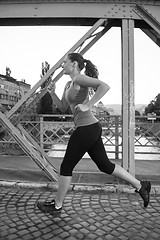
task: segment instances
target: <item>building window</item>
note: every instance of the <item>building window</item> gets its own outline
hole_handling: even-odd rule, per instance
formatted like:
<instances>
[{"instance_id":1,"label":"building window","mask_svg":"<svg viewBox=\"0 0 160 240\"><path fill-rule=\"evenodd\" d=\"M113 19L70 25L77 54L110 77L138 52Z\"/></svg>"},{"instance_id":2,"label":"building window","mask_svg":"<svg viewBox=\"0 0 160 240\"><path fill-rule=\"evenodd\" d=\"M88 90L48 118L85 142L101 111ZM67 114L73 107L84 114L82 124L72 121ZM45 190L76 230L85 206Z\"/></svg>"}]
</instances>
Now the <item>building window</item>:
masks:
<instances>
[{"instance_id":1,"label":"building window","mask_svg":"<svg viewBox=\"0 0 160 240\"><path fill-rule=\"evenodd\" d=\"M0 88L3 89L4 89L4 85L2 84L0 84Z\"/></svg>"}]
</instances>

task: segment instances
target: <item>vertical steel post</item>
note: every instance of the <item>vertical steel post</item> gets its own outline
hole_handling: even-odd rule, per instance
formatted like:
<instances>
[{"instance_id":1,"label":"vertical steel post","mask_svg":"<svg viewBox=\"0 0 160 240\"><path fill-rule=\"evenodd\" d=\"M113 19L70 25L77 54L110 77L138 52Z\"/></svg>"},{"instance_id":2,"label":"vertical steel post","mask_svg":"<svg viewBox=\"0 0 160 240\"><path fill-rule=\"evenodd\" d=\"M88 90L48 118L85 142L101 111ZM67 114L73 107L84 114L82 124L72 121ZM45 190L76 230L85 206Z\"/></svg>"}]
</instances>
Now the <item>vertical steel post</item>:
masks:
<instances>
[{"instance_id":1,"label":"vertical steel post","mask_svg":"<svg viewBox=\"0 0 160 240\"><path fill-rule=\"evenodd\" d=\"M122 159L123 159L122 163L123 167L133 175L135 175L135 166L134 151L135 119L134 95L134 20L123 19L122 22L122 138Z\"/></svg>"},{"instance_id":2,"label":"vertical steel post","mask_svg":"<svg viewBox=\"0 0 160 240\"><path fill-rule=\"evenodd\" d=\"M44 147L43 144L44 141L43 136L43 116L40 116L40 147L43 148Z\"/></svg>"},{"instance_id":3,"label":"vertical steel post","mask_svg":"<svg viewBox=\"0 0 160 240\"><path fill-rule=\"evenodd\" d=\"M134 83L135 85L134 78L134 20L130 20L128 21L129 25L129 114L130 112L129 117L129 172L133 175L135 176L135 146L134 142L135 136L135 98Z\"/></svg>"},{"instance_id":4,"label":"vertical steel post","mask_svg":"<svg viewBox=\"0 0 160 240\"><path fill-rule=\"evenodd\" d=\"M115 116L115 159L119 159L119 116Z\"/></svg>"}]
</instances>

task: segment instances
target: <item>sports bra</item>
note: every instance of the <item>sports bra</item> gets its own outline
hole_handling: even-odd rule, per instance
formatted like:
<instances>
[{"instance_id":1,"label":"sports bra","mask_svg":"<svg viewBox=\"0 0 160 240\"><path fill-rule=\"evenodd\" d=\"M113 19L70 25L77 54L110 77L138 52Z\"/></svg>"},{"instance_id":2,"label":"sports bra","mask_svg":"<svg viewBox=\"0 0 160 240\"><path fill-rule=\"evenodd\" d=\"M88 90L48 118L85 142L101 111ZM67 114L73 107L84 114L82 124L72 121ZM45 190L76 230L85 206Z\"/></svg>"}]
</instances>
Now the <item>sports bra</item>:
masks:
<instances>
[{"instance_id":1,"label":"sports bra","mask_svg":"<svg viewBox=\"0 0 160 240\"><path fill-rule=\"evenodd\" d=\"M77 127L89 125L96 123L98 121L97 119L93 114L90 109L87 111L83 112L79 110L76 110L75 107L77 104L81 104L87 102L89 99L89 89L88 87L84 87L78 86L78 89L76 84L76 87L73 81L69 81L67 85L65 91L65 98L69 105L74 118L75 127Z\"/></svg>"}]
</instances>

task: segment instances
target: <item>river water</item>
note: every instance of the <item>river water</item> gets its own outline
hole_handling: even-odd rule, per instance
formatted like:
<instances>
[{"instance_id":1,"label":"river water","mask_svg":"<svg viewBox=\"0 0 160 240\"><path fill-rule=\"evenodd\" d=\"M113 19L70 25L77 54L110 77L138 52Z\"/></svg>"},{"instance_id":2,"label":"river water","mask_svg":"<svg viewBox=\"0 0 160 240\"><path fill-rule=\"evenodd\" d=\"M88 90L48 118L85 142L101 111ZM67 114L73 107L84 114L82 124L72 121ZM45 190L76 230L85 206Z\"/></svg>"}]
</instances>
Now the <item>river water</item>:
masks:
<instances>
[{"instance_id":1,"label":"river water","mask_svg":"<svg viewBox=\"0 0 160 240\"><path fill-rule=\"evenodd\" d=\"M135 138L135 159L138 160L160 160L160 147L157 146L157 142L151 139L150 140L145 138L141 138L137 141ZM63 143L60 143L53 145L51 150L47 154L51 157L62 157L64 156L67 145ZM107 154L110 159L114 159L115 157L115 146L108 145L107 147L105 144L105 147ZM89 158L89 154L88 156L87 152L84 156L84 158ZM119 144L121 144L122 140L120 136L119 140ZM119 159L123 158L122 157L122 154L120 153L119 154ZM122 147L120 146L119 145L119 150L120 152L122 151ZM107 144L107 141L106 143L104 138L103 137L103 142ZM114 143L114 139L112 139L113 145Z\"/></svg>"}]
</instances>

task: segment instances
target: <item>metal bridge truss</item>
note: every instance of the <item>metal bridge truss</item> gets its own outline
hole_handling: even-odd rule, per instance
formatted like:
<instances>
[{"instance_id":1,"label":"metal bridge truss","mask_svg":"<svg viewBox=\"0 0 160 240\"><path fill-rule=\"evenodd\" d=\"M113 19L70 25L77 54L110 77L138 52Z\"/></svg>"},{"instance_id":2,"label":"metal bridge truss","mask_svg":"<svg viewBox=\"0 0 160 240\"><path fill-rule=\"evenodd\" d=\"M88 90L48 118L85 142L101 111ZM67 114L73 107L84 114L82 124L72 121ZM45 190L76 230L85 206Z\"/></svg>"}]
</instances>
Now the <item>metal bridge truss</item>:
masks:
<instances>
[{"instance_id":1,"label":"metal bridge truss","mask_svg":"<svg viewBox=\"0 0 160 240\"><path fill-rule=\"evenodd\" d=\"M90 30L70 49L64 55L37 83L11 110L4 115L0 111L0 120L3 126L10 134L27 154L30 157L42 168L50 179L57 181L58 177L57 171L51 163L49 158L44 151L21 125L20 121L31 108L44 96L47 91L47 86L41 90L42 85L48 79L54 83L61 78L63 74L60 70L65 55L70 52L78 52L84 54L112 27L117 26L121 27L122 43L122 119L123 117L122 132L123 140L122 147L123 167L134 175L135 173L134 146L135 115L134 102L134 28L138 27L160 47L160 1L139 1L105 0L101 1L97 0L86 0L82 1L78 0L72 1L68 0L31 0L33 1L25 0L2 0L0 3L0 25L5 26L16 25L67 25L86 26L91 26Z\"/></svg>"}]
</instances>

